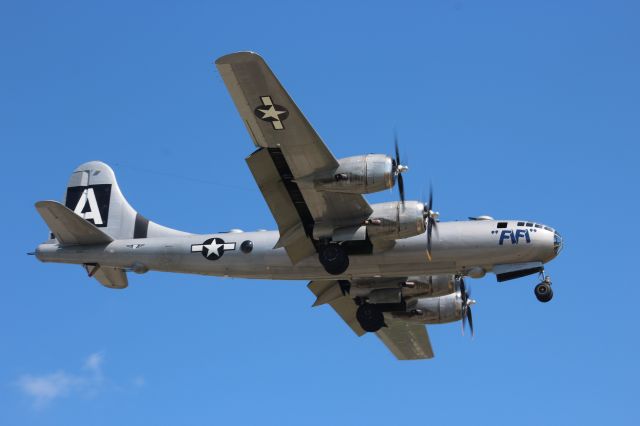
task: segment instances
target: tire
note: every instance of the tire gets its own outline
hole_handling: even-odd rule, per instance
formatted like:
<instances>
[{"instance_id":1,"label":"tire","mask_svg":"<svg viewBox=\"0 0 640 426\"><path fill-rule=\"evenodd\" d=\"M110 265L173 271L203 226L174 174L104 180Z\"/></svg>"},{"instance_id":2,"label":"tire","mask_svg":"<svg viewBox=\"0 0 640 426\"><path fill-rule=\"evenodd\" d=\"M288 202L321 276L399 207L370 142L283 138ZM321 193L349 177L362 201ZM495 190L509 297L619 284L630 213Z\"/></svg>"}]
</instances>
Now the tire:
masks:
<instances>
[{"instance_id":1,"label":"tire","mask_svg":"<svg viewBox=\"0 0 640 426\"><path fill-rule=\"evenodd\" d=\"M538 301L545 303L549 302L553 297L553 292L550 285L547 283L541 283L536 285L534 289L534 293Z\"/></svg>"},{"instance_id":2,"label":"tire","mask_svg":"<svg viewBox=\"0 0 640 426\"><path fill-rule=\"evenodd\" d=\"M349 263L349 257L343 247L334 243L333 244L329 244L322 248L319 254L319 260L320 262L328 273L334 275L341 275L348 269Z\"/></svg>"},{"instance_id":3,"label":"tire","mask_svg":"<svg viewBox=\"0 0 640 426\"><path fill-rule=\"evenodd\" d=\"M385 325L383 313L374 305L368 304L366 303L359 306L356 313L356 317L360 325L365 331L370 332L375 332L381 329Z\"/></svg>"}]
</instances>

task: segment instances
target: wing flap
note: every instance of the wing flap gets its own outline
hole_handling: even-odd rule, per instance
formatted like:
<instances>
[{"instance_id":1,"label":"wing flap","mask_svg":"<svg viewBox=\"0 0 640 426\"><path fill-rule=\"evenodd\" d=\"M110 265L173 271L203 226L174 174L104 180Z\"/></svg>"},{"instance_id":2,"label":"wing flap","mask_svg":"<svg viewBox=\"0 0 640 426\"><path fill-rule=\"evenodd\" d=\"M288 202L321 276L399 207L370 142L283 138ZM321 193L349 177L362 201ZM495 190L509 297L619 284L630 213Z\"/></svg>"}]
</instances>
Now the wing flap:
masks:
<instances>
[{"instance_id":1,"label":"wing flap","mask_svg":"<svg viewBox=\"0 0 640 426\"><path fill-rule=\"evenodd\" d=\"M298 210L304 206L296 206L267 149L259 149L246 159L247 163L262 194L278 226L280 238L275 248L284 247L288 255L294 264L307 257L316 253L315 246L304 229L312 229L313 223L304 223L301 216L308 216Z\"/></svg>"},{"instance_id":2,"label":"wing flap","mask_svg":"<svg viewBox=\"0 0 640 426\"><path fill-rule=\"evenodd\" d=\"M329 302L331 306L356 335L361 336L366 333L360 326L356 318L357 307L351 298L345 296L341 296L333 299ZM324 295L332 292L334 287L339 287L339 284L337 280L332 280L328 281L312 281L308 284L308 288L318 297L317 302Z\"/></svg>"}]
</instances>

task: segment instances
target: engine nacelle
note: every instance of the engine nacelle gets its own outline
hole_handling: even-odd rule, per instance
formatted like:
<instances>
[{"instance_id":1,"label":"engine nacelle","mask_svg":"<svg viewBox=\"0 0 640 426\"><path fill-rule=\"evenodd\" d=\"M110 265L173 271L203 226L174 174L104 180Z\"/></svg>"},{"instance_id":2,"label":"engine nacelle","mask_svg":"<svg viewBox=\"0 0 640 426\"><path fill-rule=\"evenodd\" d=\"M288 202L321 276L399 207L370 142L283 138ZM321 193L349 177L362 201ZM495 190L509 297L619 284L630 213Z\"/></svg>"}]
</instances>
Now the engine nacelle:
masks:
<instances>
[{"instance_id":1,"label":"engine nacelle","mask_svg":"<svg viewBox=\"0 0 640 426\"><path fill-rule=\"evenodd\" d=\"M454 275L434 275L432 276L413 276L408 278L402 289L402 295L404 299L420 297L437 297L447 295L454 293L457 289L456 283Z\"/></svg>"},{"instance_id":2,"label":"engine nacelle","mask_svg":"<svg viewBox=\"0 0 640 426\"><path fill-rule=\"evenodd\" d=\"M462 319L463 311L463 303L460 290L448 295L437 297L431 297L415 299L407 304L407 314L400 314L397 316L402 316L404 320L424 324L438 324L458 321Z\"/></svg>"},{"instance_id":3,"label":"engine nacelle","mask_svg":"<svg viewBox=\"0 0 640 426\"><path fill-rule=\"evenodd\" d=\"M388 156L381 154L369 154L369 155L349 157L338 160L339 162L339 167L331 172L321 173L310 178L315 189L321 191L364 194L380 191L394 187L395 181L395 175L393 169L393 160Z\"/></svg>"},{"instance_id":4,"label":"engine nacelle","mask_svg":"<svg viewBox=\"0 0 640 426\"><path fill-rule=\"evenodd\" d=\"M350 291L351 297L358 297L364 299L369 303L375 304L382 303L400 303L404 300L411 304L411 301L421 297L437 297L451 294L459 289L456 283L454 275L435 275L433 276L410 276L406 281L394 280L390 279L386 282L372 281L367 279L351 281L352 285Z\"/></svg>"},{"instance_id":5,"label":"engine nacelle","mask_svg":"<svg viewBox=\"0 0 640 426\"><path fill-rule=\"evenodd\" d=\"M424 215L424 204L416 201L405 201L404 206L399 202L390 202L374 204L371 206L374 210L371 216L366 222L367 235L372 239L386 239L391 240L407 238L424 233L426 229Z\"/></svg>"}]
</instances>

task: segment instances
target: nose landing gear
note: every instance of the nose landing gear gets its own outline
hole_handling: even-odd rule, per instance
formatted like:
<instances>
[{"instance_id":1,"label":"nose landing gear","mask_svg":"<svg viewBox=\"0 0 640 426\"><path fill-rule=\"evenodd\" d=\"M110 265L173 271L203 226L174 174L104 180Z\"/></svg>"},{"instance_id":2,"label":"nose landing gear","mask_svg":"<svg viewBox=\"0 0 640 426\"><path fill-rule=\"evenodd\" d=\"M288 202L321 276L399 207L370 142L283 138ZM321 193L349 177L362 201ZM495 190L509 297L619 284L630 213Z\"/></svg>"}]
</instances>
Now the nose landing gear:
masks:
<instances>
[{"instance_id":1,"label":"nose landing gear","mask_svg":"<svg viewBox=\"0 0 640 426\"><path fill-rule=\"evenodd\" d=\"M551 287L551 278L548 276L544 276L543 280L538 284L534 287L534 293L538 301L545 303L550 301L553 297L553 291Z\"/></svg>"}]
</instances>

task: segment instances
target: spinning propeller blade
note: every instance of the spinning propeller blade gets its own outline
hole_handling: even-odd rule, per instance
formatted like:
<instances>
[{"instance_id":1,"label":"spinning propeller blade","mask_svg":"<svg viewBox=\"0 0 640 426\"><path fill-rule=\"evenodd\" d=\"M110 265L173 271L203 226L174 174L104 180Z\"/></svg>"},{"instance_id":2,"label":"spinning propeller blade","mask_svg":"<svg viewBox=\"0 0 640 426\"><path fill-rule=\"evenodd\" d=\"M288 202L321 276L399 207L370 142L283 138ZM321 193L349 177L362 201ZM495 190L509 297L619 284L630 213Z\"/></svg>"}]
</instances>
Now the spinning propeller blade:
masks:
<instances>
[{"instance_id":1,"label":"spinning propeller blade","mask_svg":"<svg viewBox=\"0 0 640 426\"><path fill-rule=\"evenodd\" d=\"M398 186L399 193L402 205L404 206L405 200L405 195L403 178L402 173L408 170L408 166L402 164L400 156L398 140L397 132L394 131L394 139L395 157L393 160L393 170L394 176L397 182Z\"/></svg>"},{"instance_id":2,"label":"spinning propeller blade","mask_svg":"<svg viewBox=\"0 0 640 426\"><path fill-rule=\"evenodd\" d=\"M462 334L464 335L467 320L468 321L472 338L474 335L473 322L471 310L471 306L477 302L470 298L470 291L471 290L467 291L464 281L463 277L459 277L459 284L462 301Z\"/></svg>"},{"instance_id":3,"label":"spinning propeller blade","mask_svg":"<svg viewBox=\"0 0 640 426\"><path fill-rule=\"evenodd\" d=\"M438 214L432 210L433 206L433 189L431 186L430 190L428 203L425 204L423 216L427 222L427 228L426 232L427 236L427 249L426 254L428 261L432 261L431 249L432 231L435 227L437 231L437 224L436 219Z\"/></svg>"}]
</instances>

